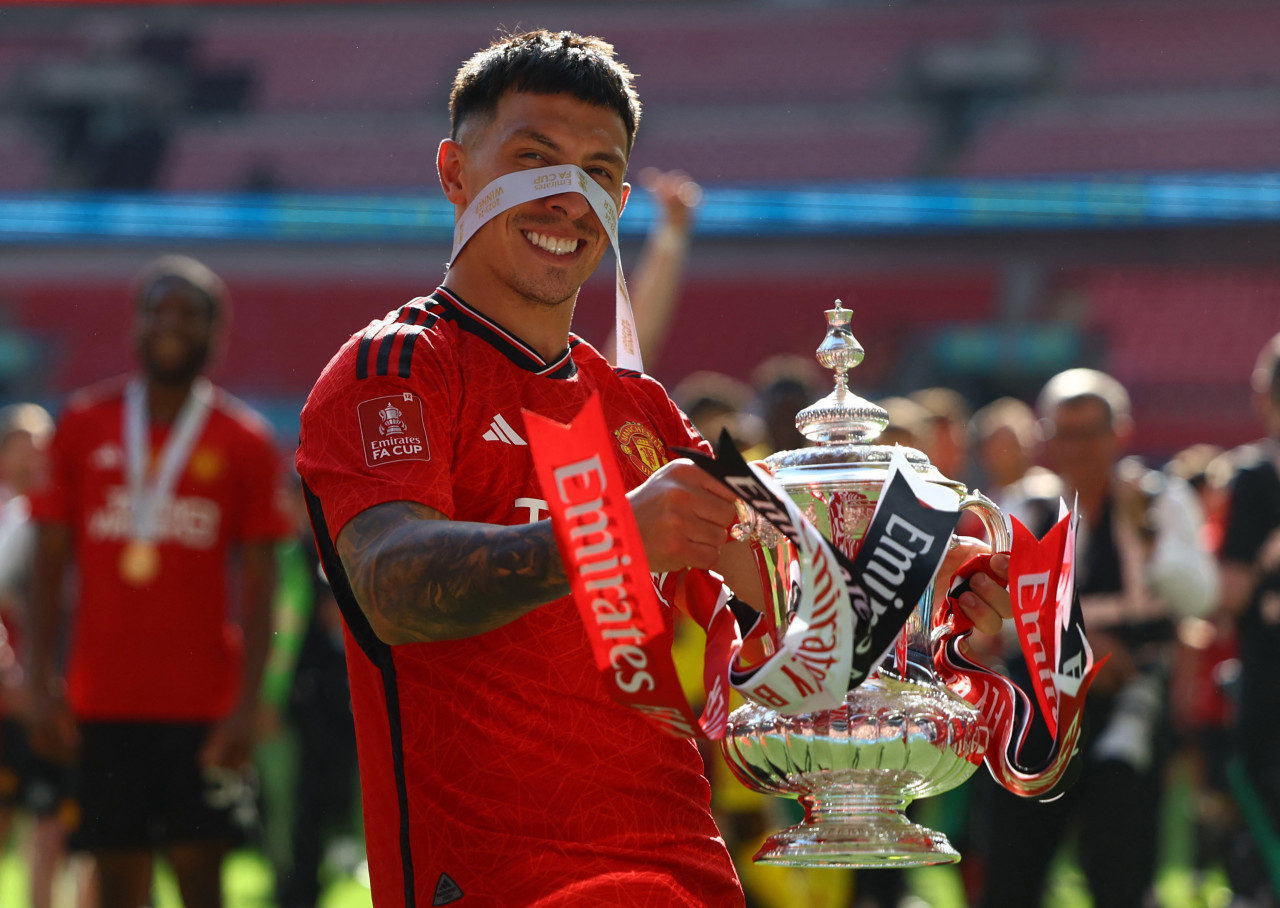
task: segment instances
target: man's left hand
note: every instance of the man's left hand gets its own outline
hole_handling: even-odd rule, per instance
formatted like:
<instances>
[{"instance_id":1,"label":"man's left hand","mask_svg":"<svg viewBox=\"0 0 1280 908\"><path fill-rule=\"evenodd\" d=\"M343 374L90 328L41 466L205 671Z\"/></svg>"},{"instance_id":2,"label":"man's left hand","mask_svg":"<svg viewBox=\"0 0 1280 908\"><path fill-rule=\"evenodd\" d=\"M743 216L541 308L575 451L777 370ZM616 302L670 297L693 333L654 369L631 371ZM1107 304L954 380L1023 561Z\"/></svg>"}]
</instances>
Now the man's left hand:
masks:
<instances>
[{"instance_id":1,"label":"man's left hand","mask_svg":"<svg viewBox=\"0 0 1280 908\"><path fill-rule=\"evenodd\" d=\"M958 597L957 605L982 634L996 634L1000 632L1004 620L1012 618L1012 601L1007 589L1009 566L1009 557L1007 553L993 555L989 563L990 574L979 570L969 578L969 588ZM972 557L990 551L989 545L969 537L958 537L955 545L950 548L938 572L938 582L935 589L935 607L946 594L955 571Z\"/></svg>"}]
</instances>

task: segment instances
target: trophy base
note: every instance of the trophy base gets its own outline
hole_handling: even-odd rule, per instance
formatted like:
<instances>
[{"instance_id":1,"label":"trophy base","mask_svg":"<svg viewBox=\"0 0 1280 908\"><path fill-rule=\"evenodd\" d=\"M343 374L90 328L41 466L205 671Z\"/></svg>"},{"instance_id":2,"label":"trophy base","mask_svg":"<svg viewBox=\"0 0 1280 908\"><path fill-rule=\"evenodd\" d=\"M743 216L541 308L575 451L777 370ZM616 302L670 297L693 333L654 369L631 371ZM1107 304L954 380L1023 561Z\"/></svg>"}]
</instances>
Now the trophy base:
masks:
<instances>
[{"instance_id":1,"label":"trophy base","mask_svg":"<svg viewBox=\"0 0 1280 908\"><path fill-rule=\"evenodd\" d=\"M893 869L954 863L960 860L960 854L953 848L944 834L912 822L905 816L906 800L860 795L844 797L828 794L820 804L812 795L799 797L806 814L802 822L769 837L754 856L753 861L795 866Z\"/></svg>"}]
</instances>

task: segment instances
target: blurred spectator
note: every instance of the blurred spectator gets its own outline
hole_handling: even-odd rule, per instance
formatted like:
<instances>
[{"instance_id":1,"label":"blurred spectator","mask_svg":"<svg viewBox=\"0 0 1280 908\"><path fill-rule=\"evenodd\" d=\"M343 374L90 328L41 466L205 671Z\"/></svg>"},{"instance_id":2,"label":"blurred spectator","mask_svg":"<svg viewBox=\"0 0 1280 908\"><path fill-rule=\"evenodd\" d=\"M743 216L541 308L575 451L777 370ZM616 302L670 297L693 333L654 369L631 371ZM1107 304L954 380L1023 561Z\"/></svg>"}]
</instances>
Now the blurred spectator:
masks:
<instances>
[{"instance_id":1,"label":"blurred spectator","mask_svg":"<svg viewBox=\"0 0 1280 908\"><path fill-rule=\"evenodd\" d=\"M1196 493L1204 516L1204 528L1201 541L1204 548L1212 553L1218 551L1229 498L1228 487L1234 471L1231 455L1216 444L1199 443L1177 451L1165 466L1166 472L1187 482Z\"/></svg>"},{"instance_id":2,"label":"blurred spectator","mask_svg":"<svg viewBox=\"0 0 1280 908\"><path fill-rule=\"evenodd\" d=\"M672 397L703 437L715 444L723 428L727 429L739 448L750 456L758 449L763 439L764 429L762 421L755 415L744 412L751 401L751 389L746 384L721 373L702 371L687 376L672 391Z\"/></svg>"},{"instance_id":3,"label":"blurred spectator","mask_svg":"<svg viewBox=\"0 0 1280 908\"><path fill-rule=\"evenodd\" d=\"M1060 476L1070 502L1075 497L1082 518L1077 542L1076 580L1091 644L1099 659L1109 656L1089 693L1078 762L1079 778L1059 799L1046 803L1024 800L991 786L977 790L974 807L988 865L979 904L985 908L1024 908L1042 903L1047 870L1069 829L1077 829L1076 852L1097 908L1131 908L1145 904L1154 874L1162 774L1169 746L1167 676L1177 619L1206 613L1213 604L1217 576L1212 560L1199 546L1200 508L1188 484L1121 457L1133 432L1128 394L1114 378L1090 369L1072 369L1052 377L1039 396L1046 464ZM1056 499L1029 510L1045 517L1032 531L1042 535L1057 516ZM1024 664L1011 659L1010 673L1030 690ZM1047 734L1038 721L1032 730L1031 745L1047 746Z\"/></svg>"},{"instance_id":4,"label":"blurred spectator","mask_svg":"<svg viewBox=\"0 0 1280 908\"><path fill-rule=\"evenodd\" d=\"M1220 607L1208 617L1185 617L1179 622L1171 679L1172 717L1195 784L1195 867L1202 872L1231 862L1238 821L1228 789L1227 765L1233 709L1225 681L1236 673L1238 644L1233 623ZM1231 456L1215 445L1200 443L1178 451L1165 466L1165 472L1187 482L1197 494L1205 519L1201 534L1201 547L1210 553L1219 551L1228 497L1227 488L1231 475Z\"/></svg>"},{"instance_id":5,"label":"blurred spectator","mask_svg":"<svg viewBox=\"0 0 1280 908\"><path fill-rule=\"evenodd\" d=\"M298 760L292 777L291 862L277 868L277 901L281 908L314 908L320 901L322 861L326 844L338 833L354 833L355 789L357 766L356 740L347 678L340 609L320 566L300 484L289 497L297 532L277 547L280 580L274 609L276 631L263 685L264 699L270 708L285 715L296 735Z\"/></svg>"},{"instance_id":6,"label":"blurred spectator","mask_svg":"<svg viewBox=\"0 0 1280 908\"><path fill-rule=\"evenodd\" d=\"M3 740L0 744L0 846L8 840L15 811L27 812L32 817L27 852L29 893L31 908L51 908L59 871L66 857L65 841L71 810L66 767L32 754L22 720L27 708L24 648L25 632L30 620L27 597L36 531L30 520L29 491L43 480L46 469L46 454L55 424L46 409L34 403L16 403L0 409L0 619L0 683L3 687ZM78 889L77 904L87 905L92 896L90 867L79 863L70 868L69 882Z\"/></svg>"},{"instance_id":7,"label":"blurred spectator","mask_svg":"<svg viewBox=\"0 0 1280 908\"><path fill-rule=\"evenodd\" d=\"M963 395L953 389L942 387L931 387L912 392L909 397L928 413L919 440L919 447L944 476L959 481L964 481L968 466L967 443L970 408Z\"/></svg>"},{"instance_id":8,"label":"blurred spectator","mask_svg":"<svg viewBox=\"0 0 1280 908\"><path fill-rule=\"evenodd\" d=\"M1004 505L1016 490L1015 486L1030 472L1041 469L1035 466L1036 430L1036 417L1032 408L1022 401L1011 397L1003 397L989 403L975 412L971 421L977 464L982 476L980 486L982 491L999 505Z\"/></svg>"},{"instance_id":9,"label":"blurred spectator","mask_svg":"<svg viewBox=\"0 0 1280 908\"><path fill-rule=\"evenodd\" d=\"M702 189L689 175L679 170L663 171L650 167L639 172L638 183L653 196L657 215L633 272L628 288L635 307L640 346L645 356L657 362L679 301L694 218L702 199Z\"/></svg>"},{"instance_id":10,"label":"blurred spectator","mask_svg":"<svg viewBox=\"0 0 1280 908\"><path fill-rule=\"evenodd\" d=\"M186 908L221 906L221 862L225 850L256 818L253 789L244 778L258 719L259 688L269 635L275 541L291 529L276 499L279 465L265 421L203 377L228 314L225 288L215 275L195 260L172 256L154 262L137 277L133 348L141 371L74 394L61 418L50 449L51 479L31 500L38 531L32 596L31 747L57 760L76 761L76 793L82 817L70 844L94 854L103 908L133 908L154 903L151 894L153 851L162 851L175 874ZM56 659L64 582L73 567L79 580L65 685ZM230 610L231 578L239 578L240 628Z\"/></svg>"},{"instance_id":11,"label":"blurred spectator","mask_svg":"<svg viewBox=\"0 0 1280 908\"><path fill-rule=\"evenodd\" d=\"M764 421L765 431L764 446L771 452L790 450L807 446L810 442L797 429L795 421L798 412L829 392L830 386L825 384L822 373L813 357L790 354L779 354L762 361L752 373L751 383L755 390L755 400L751 409Z\"/></svg>"},{"instance_id":12,"label":"blurred spectator","mask_svg":"<svg viewBox=\"0 0 1280 908\"><path fill-rule=\"evenodd\" d=\"M919 449L928 430L929 412L908 397L892 396L878 402L888 412L888 424L874 440L874 444L887 445L900 445Z\"/></svg>"},{"instance_id":13,"label":"blurred spectator","mask_svg":"<svg viewBox=\"0 0 1280 908\"><path fill-rule=\"evenodd\" d=\"M1233 452L1237 467L1220 552L1222 574L1221 605L1238 623L1240 673L1233 760L1229 770L1230 781L1253 842L1252 868L1237 866L1232 884L1241 895L1259 900L1255 904L1275 904L1264 895L1280 900L1280 728L1275 721L1280 708L1280 671L1276 658L1280 650L1280 333L1263 346L1251 378L1255 408L1267 433L1264 439Z\"/></svg>"},{"instance_id":14,"label":"blurred spectator","mask_svg":"<svg viewBox=\"0 0 1280 908\"><path fill-rule=\"evenodd\" d=\"M678 307L694 217L702 198L702 189L689 175L679 170L663 171L650 167L640 171L638 182L653 196L656 215L628 284L628 290L634 313L640 351L649 362L656 362L660 356ZM615 339L611 334L602 350L610 361L615 361Z\"/></svg>"}]
</instances>

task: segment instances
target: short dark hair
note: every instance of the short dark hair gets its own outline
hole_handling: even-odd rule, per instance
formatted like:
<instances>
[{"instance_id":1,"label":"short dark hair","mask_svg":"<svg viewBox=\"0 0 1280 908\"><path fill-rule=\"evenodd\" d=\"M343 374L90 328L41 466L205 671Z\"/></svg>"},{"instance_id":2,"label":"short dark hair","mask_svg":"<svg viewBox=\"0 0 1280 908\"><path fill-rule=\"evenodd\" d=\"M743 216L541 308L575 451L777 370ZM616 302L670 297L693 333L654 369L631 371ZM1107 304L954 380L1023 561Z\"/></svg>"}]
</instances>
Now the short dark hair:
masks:
<instances>
[{"instance_id":1,"label":"short dark hair","mask_svg":"<svg viewBox=\"0 0 1280 908\"><path fill-rule=\"evenodd\" d=\"M227 291L224 283L214 272L202 263L190 257L179 255L166 255L154 260L146 265L134 279L134 297L140 309L158 284L169 282L183 283L193 289L208 303L210 319L216 321L223 317L227 308Z\"/></svg>"},{"instance_id":2,"label":"short dark hair","mask_svg":"<svg viewBox=\"0 0 1280 908\"><path fill-rule=\"evenodd\" d=\"M599 38L579 35L570 31L554 32L541 29L499 38L464 62L454 80L450 97L451 136L456 140L462 123L474 115L493 115L503 95L509 90L537 94L569 94L585 102L617 112L626 127L630 152L641 116L641 105L632 83L634 76L626 65L615 59L613 46Z\"/></svg>"}]
</instances>

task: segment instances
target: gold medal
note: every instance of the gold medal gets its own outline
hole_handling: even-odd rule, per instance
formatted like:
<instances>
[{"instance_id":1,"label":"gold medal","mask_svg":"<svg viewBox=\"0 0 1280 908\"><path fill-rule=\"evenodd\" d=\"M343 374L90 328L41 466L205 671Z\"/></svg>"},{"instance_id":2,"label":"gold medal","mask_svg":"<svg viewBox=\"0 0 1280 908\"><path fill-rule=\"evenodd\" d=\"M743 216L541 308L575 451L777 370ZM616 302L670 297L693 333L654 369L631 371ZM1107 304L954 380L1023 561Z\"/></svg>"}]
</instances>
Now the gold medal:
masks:
<instances>
[{"instance_id":1,"label":"gold medal","mask_svg":"<svg viewBox=\"0 0 1280 908\"><path fill-rule=\"evenodd\" d=\"M125 581L134 586L144 586L149 584L158 576L161 566L159 550L155 543L134 538L126 544L120 557L120 573Z\"/></svg>"}]
</instances>

